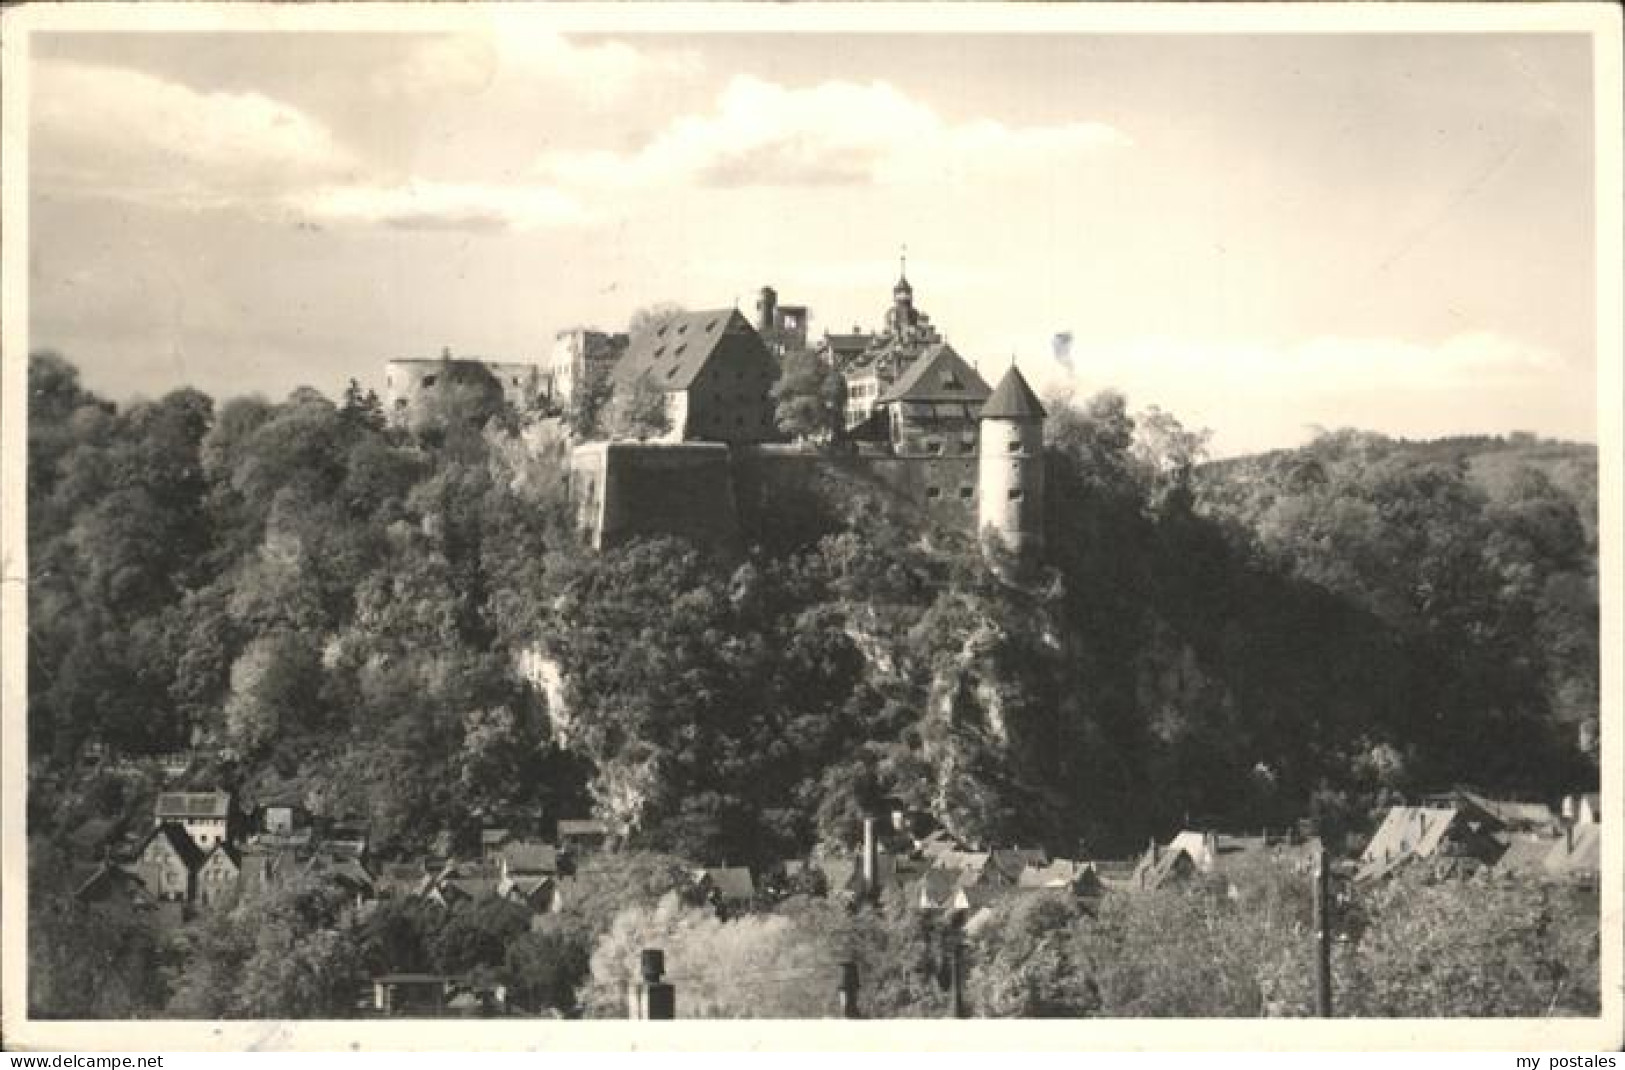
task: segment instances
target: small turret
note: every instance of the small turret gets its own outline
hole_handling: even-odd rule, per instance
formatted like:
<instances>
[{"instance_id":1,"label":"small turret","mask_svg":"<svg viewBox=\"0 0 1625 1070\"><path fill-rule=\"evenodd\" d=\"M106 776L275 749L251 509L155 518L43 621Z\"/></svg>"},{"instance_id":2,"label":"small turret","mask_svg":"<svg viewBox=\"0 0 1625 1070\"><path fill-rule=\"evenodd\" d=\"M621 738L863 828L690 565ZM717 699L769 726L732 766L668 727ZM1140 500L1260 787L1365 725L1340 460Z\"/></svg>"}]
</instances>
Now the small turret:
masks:
<instances>
[{"instance_id":1,"label":"small turret","mask_svg":"<svg viewBox=\"0 0 1625 1070\"><path fill-rule=\"evenodd\" d=\"M1013 363L981 410L980 426L978 523L984 535L989 529L1017 556L1036 551L1041 544L1044 509L1043 425L1046 415L1044 407Z\"/></svg>"},{"instance_id":2,"label":"small turret","mask_svg":"<svg viewBox=\"0 0 1625 1070\"><path fill-rule=\"evenodd\" d=\"M756 327L759 334L766 336L777 328L777 294L772 286L762 286L756 303L757 319Z\"/></svg>"}]
</instances>

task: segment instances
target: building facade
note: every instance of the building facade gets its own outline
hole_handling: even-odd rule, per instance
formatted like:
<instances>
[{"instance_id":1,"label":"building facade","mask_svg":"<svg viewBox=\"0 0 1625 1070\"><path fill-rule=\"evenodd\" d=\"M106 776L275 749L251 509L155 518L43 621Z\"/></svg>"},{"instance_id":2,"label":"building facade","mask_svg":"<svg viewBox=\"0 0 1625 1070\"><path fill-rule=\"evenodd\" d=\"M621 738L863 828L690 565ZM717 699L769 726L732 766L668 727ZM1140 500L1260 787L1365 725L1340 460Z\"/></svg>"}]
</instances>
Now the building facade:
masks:
<instances>
[{"instance_id":1,"label":"building facade","mask_svg":"<svg viewBox=\"0 0 1625 1070\"><path fill-rule=\"evenodd\" d=\"M155 825L161 828L168 823L181 827L194 843L205 852L217 844L231 841L234 830L232 826L232 796L225 792L168 792L159 794L155 807Z\"/></svg>"},{"instance_id":2,"label":"building facade","mask_svg":"<svg viewBox=\"0 0 1625 1070\"><path fill-rule=\"evenodd\" d=\"M598 377L608 378L617 362L626 352L629 342L629 335L584 328L574 328L558 332L542 371L545 393L553 408L562 411L569 406L579 384Z\"/></svg>"},{"instance_id":3,"label":"building facade","mask_svg":"<svg viewBox=\"0 0 1625 1070\"><path fill-rule=\"evenodd\" d=\"M763 286L759 292L756 304L756 329L771 354L780 361L792 354L806 350L810 312L806 306L779 304L777 292L770 286Z\"/></svg>"},{"instance_id":4,"label":"building facade","mask_svg":"<svg viewBox=\"0 0 1625 1070\"><path fill-rule=\"evenodd\" d=\"M449 349L443 349L440 358L405 358L388 361L385 367L384 417L394 426L417 429L433 419L435 399L459 384L479 386L490 379L501 391L505 401L517 411L526 412L546 403L549 398L549 382L542 367L532 363L494 361L476 358L453 357Z\"/></svg>"},{"instance_id":5,"label":"building facade","mask_svg":"<svg viewBox=\"0 0 1625 1070\"><path fill-rule=\"evenodd\" d=\"M618 405L636 392L641 381L665 393L669 429L663 440L741 443L772 441L780 438L775 419L775 403L770 392L780 369L753 325L736 308L674 314L650 325L631 337L626 354L615 364L612 379Z\"/></svg>"}]
</instances>

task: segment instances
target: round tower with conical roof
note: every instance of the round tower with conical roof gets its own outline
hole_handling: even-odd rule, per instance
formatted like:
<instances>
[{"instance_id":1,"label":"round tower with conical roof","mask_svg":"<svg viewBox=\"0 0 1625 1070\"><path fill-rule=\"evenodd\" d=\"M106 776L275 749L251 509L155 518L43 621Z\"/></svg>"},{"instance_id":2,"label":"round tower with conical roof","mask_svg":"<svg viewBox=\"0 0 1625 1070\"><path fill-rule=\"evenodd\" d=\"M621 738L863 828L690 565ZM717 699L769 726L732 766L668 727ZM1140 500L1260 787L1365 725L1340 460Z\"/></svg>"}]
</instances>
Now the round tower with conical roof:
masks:
<instances>
[{"instance_id":1,"label":"round tower with conical roof","mask_svg":"<svg viewBox=\"0 0 1625 1070\"><path fill-rule=\"evenodd\" d=\"M1046 413L1040 401L1013 363L983 407L980 416L978 503L978 527L985 535L990 528L1012 552L1022 556L1034 552L1041 546L1044 509L1044 473L1043 428Z\"/></svg>"}]
</instances>

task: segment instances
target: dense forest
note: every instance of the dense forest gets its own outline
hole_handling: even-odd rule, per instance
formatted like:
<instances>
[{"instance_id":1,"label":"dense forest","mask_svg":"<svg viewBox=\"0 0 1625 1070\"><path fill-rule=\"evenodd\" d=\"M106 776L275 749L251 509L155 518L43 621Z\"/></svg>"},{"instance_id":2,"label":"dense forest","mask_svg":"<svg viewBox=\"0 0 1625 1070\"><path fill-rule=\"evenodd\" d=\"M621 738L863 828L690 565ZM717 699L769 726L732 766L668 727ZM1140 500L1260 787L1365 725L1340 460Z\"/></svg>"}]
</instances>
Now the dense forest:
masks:
<instances>
[{"instance_id":1,"label":"dense forest","mask_svg":"<svg viewBox=\"0 0 1625 1070\"><path fill-rule=\"evenodd\" d=\"M853 914L823 902L724 923L665 892L691 864L755 865L853 848L863 814L888 803L930 812L963 843L1044 845L1061 857L1117 858L1184 825L1244 830L1309 823L1340 851L1356 847L1380 804L1456 785L1538 800L1595 787L1598 650L1595 448L1516 437L1409 443L1348 431L1268 455L1208 463L1204 438L1155 408L1131 415L1119 394L1049 399L1047 548L1042 561L1017 570L830 467L793 513L767 519L743 558L667 538L587 551L572 525L558 435L475 376L441 393L433 420L391 429L369 390L216 401L189 389L119 407L86 390L66 359L40 353L29 367L29 676L31 993L38 1012L71 1015L287 1016L349 1014L357 983L379 969L481 970L512 985L517 1005L615 1014L622 953L655 936L687 967L688 996L705 1014L825 1013L834 951L861 957L875 1014L942 1014L940 925L898 905ZM146 823L160 777L144 758L178 750L196 758L179 787L300 796L315 813L368 821L374 859L416 858L441 831L469 854L492 823L545 836L556 818L594 814L608 820L624 849L583 870L580 901L541 926L500 900L441 915L418 901L383 901L360 922L327 884L297 880L248 913L213 915L165 938L134 913L75 904L69 832L91 817ZM1305 1014L1307 893L1271 876L1264 906L1150 892L1090 911L1048 894L1000 905L972 943L970 994L979 1014ZM1366 905L1371 935L1335 964L1362 1014L1528 1013L1594 1007L1596 982L1561 965L1595 955L1595 895L1509 886L1474 891L1494 919L1447 890L1397 886ZM769 997L737 980L782 959L803 971ZM80 771L87 745L123 759L124 775Z\"/></svg>"},{"instance_id":2,"label":"dense forest","mask_svg":"<svg viewBox=\"0 0 1625 1070\"><path fill-rule=\"evenodd\" d=\"M1383 797L1463 784L1541 799L1594 784L1597 699L1596 472L1593 448L1496 439L1413 444L1345 431L1266 457L1203 464L1203 439L1157 409L1131 416L1119 394L1051 401L1046 562L1016 583L1002 582L970 541L927 529L883 498L835 479L740 561L670 539L588 553L572 531L558 452L538 447L491 383L444 393L442 419L415 432L387 429L375 397L354 386L336 403L306 388L275 404L253 396L218 403L191 389L118 408L84 389L67 361L41 354L29 366L30 754L39 769L68 768L88 740L131 756L191 748L209 758L193 779L256 794L294 786L324 812L369 818L377 851L406 855L443 828L468 843L487 822L536 823L596 810L632 844L708 861L764 862L851 840L861 811L889 798L930 811L969 843L1043 843L1057 851L1119 853L1185 821L1274 828L1311 814L1330 830L1358 826ZM514 668L528 650L556 669L557 687L531 687ZM37 795L36 830L83 815Z\"/></svg>"}]
</instances>

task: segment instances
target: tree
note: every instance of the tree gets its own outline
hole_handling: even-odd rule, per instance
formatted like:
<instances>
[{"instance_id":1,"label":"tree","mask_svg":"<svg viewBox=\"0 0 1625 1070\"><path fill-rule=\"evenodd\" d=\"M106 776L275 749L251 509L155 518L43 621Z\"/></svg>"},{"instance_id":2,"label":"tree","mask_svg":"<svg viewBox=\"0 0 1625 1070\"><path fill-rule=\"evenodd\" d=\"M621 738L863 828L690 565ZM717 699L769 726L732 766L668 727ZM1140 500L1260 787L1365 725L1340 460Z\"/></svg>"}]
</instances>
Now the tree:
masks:
<instances>
[{"instance_id":1,"label":"tree","mask_svg":"<svg viewBox=\"0 0 1625 1070\"><path fill-rule=\"evenodd\" d=\"M632 338L667 325L686 312L682 306L668 302L662 302L637 309L629 319L628 333Z\"/></svg>"},{"instance_id":2,"label":"tree","mask_svg":"<svg viewBox=\"0 0 1625 1070\"><path fill-rule=\"evenodd\" d=\"M356 379L351 378L345 390L340 411L341 418L361 429L382 433L385 427L385 418L381 401L375 390L370 388L363 389Z\"/></svg>"},{"instance_id":3,"label":"tree","mask_svg":"<svg viewBox=\"0 0 1625 1070\"><path fill-rule=\"evenodd\" d=\"M572 437L580 441L589 441L602 437L605 432L605 418L613 398L613 386L606 368L589 362L584 374L573 383L564 419Z\"/></svg>"},{"instance_id":4,"label":"tree","mask_svg":"<svg viewBox=\"0 0 1625 1070\"><path fill-rule=\"evenodd\" d=\"M613 424L616 434L641 440L662 437L672 429L668 393L655 383L651 375L645 372L634 381L626 394L616 398Z\"/></svg>"},{"instance_id":5,"label":"tree","mask_svg":"<svg viewBox=\"0 0 1625 1070\"><path fill-rule=\"evenodd\" d=\"M231 691L225 712L227 738L245 755L255 756L280 739L295 736L320 724L319 693L321 668L318 654L307 637L286 631L257 638L233 664L231 671Z\"/></svg>"},{"instance_id":6,"label":"tree","mask_svg":"<svg viewBox=\"0 0 1625 1070\"><path fill-rule=\"evenodd\" d=\"M800 351L786 356L780 377L771 390L776 403L776 423L781 431L798 439L823 446L842 432L845 400L845 383L841 375L813 351Z\"/></svg>"},{"instance_id":7,"label":"tree","mask_svg":"<svg viewBox=\"0 0 1625 1070\"><path fill-rule=\"evenodd\" d=\"M561 923L555 919L545 918L539 927L520 935L507 949L503 972L511 988L510 1003L534 1012L546 1008L572 1011L578 1004L577 993L589 974L591 953L590 934Z\"/></svg>"},{"instance_id":8,"label":"tree","mask_svg":"<svg viewBox=\"0 0 1625 1070\"><path fill-rule=\"evenodd\" d=\"M508 947L523 934L529 931L531 914L526 906L504 899L487 898L459 904L452 909L443 924L427 938L428 950L435 969L447 974L463 974L478 969L490 972L498 971L504 966Z\"/></svg>"},{"instance_id":9,"label":"tree","mask_svg":"<svg viewBox=\"0 0 1625 1070\"><path fill-rule=\"evenodd\" d=\"M1595 889L1570 889L1491 875L1467 882L1459 880L1428 881L1407 876L1374 890L1367 906L1368 927L1350 954L1340 958L1335 979L1340 1015L1407 1017L1594 1015L1599 1009L1597 982L1598 912Z\"/></svg>"}]
</instances>

